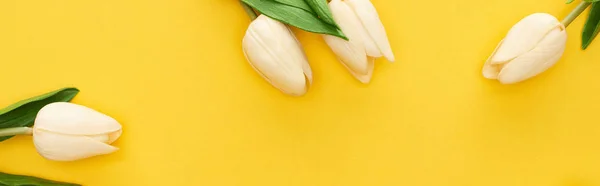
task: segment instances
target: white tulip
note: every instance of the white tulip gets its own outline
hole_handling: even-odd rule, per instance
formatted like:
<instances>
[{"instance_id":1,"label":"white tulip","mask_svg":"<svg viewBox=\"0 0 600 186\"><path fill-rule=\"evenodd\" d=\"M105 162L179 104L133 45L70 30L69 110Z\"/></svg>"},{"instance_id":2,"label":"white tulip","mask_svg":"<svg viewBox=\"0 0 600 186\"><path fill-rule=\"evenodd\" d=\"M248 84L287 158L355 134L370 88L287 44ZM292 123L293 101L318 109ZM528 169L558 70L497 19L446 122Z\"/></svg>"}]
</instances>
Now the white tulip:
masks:
<instances>
[{"instance_id":1,"label":"white tulip","mask_svg":"<svg viewBox=\"0 0 600 186\"><path fill-rule=\"evenodd\" d=\"M242 43L245 56L253 68L266 80L281 91L290 95L299 96L304 95L307 91L309 86L312 82L312 72L303 50L299 42L289 28L283 24L264 15L260 15L250 24Z\"/></svg>"},{"instance_id":2,"label":"white tulip","mask_svg":"<svg viewBox=\"0 0 600 186\"><path fill-rule=\"evenodd\" d=\"M347 41L337 37L328 35L323 36L326 42L342 63L357 79L363 83L369 83L371 79L374 68L374 64L375 58L384 57L388 59L392 63L395 59L384 27L373 4L368 0L332 0L329 4L334 19L349 40Z\"/></svg>"},{"instance_id":3,"label":"white tulip","mask_svg":"<svg viewBox=\"0 0 600 186\"><path fill-rule=\"evenodd\" d=\"M72 161L115 152L119 148L109 145L119 138L122 132L121 126L115 119L89 108L79 105L63 102L48 104L40 110L36 117L33 129L33 140L36 148L40 155L48 159L58 161Z\"/></svg>"},{"instance_id":4,"label":"white tulip","mask_svg":"<svg viewBox=\"0 0 600 186\"><path fill-rule=\"evenodd\" d=\"M511 84L520 82L535 76L545 71L554 65L560 58L564 52L567 38L566 28L554 16L544 13L535 13L524 18L512 27L506 36L486 62L483 68L483 77L490 79L496 79L503 84Z\"/></svg>"}]
</instances>

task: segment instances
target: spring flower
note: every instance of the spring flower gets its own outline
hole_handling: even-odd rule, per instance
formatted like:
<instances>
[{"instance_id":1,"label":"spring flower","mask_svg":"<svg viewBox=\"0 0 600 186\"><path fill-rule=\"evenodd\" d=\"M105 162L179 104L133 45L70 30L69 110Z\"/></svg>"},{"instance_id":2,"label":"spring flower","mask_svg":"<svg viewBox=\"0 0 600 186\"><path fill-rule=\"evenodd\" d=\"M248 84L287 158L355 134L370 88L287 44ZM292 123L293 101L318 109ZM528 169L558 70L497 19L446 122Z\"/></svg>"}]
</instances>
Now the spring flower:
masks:
<instances>
[{"instance_id":1,"label":"spring flower","mask_svg":"<svg viewBox=\"0 0 600 186\"><path fill-rule=\"evenodd\" d=\"M307 91L309 86L312 82L312 72L305 55L298 41L288 27L283 24L264 15L260 15L250 24L242 43L245 56L252 67L266 80L275 87L287 94L297 96L304 95Z\"/></svg>"},{"instance_id":2,"label":"spring flower","mask_svg":"<svg viewBox=\"0 0 600 186\"><path fill-rule=\"evenodd\" d=\"M344 40L335 36L327 35L322 36L326 42L342 63L357 79L363 83L369 83L371 79L374 67L375 58L384 57L389 61L394 62L395 58L388 40L386 32L375 8L369 0L332 0L329 5L333 15L334 19L344 33L348 37L349 41Z\"/></svg>"},{"instance_id":3,"label":"spring flower","mask_svg":"<svg viewBox=\"0 0 600 186\"><path fill-rule=\"evenodd\" d=\"M554 65L561 57L565 49L567 37L565 26L552 15L544 13L536 13L526 17L513 26L486 62L483 68L483 77L490 79L496 79L503 84L514 84L531 78L545 71Z\"/></svg>"},{"instance_id":4,"label":"spring flower","mask_svg":"<svg viewBox=\"0 0 600 186\"><path fill-rule=\"evenodd\" d=\"M121 126L115 119L89 108L83 106L65 102L57 102L45 106L38 112L33 129L33 140L38 153L42 156L48 159L58 161L72 161L115 152L119 148L109 145L119 138L122 132Z\"/></svg>"}]
</instances>

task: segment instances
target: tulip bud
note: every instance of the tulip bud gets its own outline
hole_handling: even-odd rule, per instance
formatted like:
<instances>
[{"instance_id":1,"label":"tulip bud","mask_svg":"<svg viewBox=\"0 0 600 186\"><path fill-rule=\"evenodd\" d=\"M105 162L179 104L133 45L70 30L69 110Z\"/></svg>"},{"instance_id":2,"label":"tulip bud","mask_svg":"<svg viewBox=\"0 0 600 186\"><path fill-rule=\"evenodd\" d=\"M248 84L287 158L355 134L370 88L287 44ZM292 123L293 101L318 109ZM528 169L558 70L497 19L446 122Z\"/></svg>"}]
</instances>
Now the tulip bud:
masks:
<instances>
[{"instance_id":1,"label":"tulip bud","mask_svg":"<svg viewBox=\"0 0 600 186\"><path fill-rule=\"evenodd\" d=\"M535 76L545 71L554 65L560 58L564 52L567 38L566 28L554 16L544 13L535 13L524 18L511 28L507 35L488 59L483 68L483 77L490 79L496 79L503 84L511 84L520 82Z\"/></svg>"},{"instance_id":2,"label":"tulip bud","mask_svg":"<svg viewBox=\"0 0 600 186\"><path fill-rule=\"evenodd\" d=\"M33 140L38 153L42 156L48 159L58 161L72 161L115 152L119 148L109 145L119 138L122 132L121 126L115 119L89 108L83 106L65 102L60 102L47 105L41 109L37 115L33 129Z\"/></svg>"},{"instance_id":3,"label":"tulip bud","mask_svg":"<svg viewBox=\"0 0 600 186\"><path fill-rule=\"evenodd\" d=\"M304 95L307 91L309 86L312 82L312 72L305 55L298 41L288 27L283 24L264 15L261 15L250 24L242 43L245 56L250 64L261 76L275 87L288 94L298 96Z\"/></svg>"},{"instance_id":4,"label":"tulip bud","mask_svg":"<svg viewBox=\"0 0 600 186\"><path fill-rule=\"evenodd\" d=\"M345 67L360 81L364 83L369 83L371 79L374 67L375 58L386 57L389 61L393 62L395 58L388 40L386 32L375 8L369 0L332 0L329 4L334 19L349 40L347 41L337 37L328 35L323 35L324 39Z\"/></svg>"}]
</instances>

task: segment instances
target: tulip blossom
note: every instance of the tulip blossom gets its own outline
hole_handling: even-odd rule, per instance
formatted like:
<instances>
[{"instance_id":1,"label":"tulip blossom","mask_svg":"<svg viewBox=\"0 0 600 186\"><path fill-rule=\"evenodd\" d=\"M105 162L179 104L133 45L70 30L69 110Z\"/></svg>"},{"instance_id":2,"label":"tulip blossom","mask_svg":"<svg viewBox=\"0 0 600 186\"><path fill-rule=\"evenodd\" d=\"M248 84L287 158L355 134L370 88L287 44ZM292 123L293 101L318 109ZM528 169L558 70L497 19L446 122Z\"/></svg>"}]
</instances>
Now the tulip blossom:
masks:
<instances>
[{"instance_id":1,"label":"tulip blossom","mask_svg":"<svg viewBox=\"0 0 600 186\"><path fill-rule=\"evenodd\" d=\"M283 24L264 15L260 15L251 23L242 42L244 54L252 67L267 81L273 86L285 93L290 95L299 96L304 95L307 91L309 86L312 82L312 72L306 57L297 39L288 27Z\"/></svg>"},{"instance_id":2,"label":"tulip blossom","mask_svg":"<svg viewBox=\"0 0 600 186\"><path fill-rule=\"evenodd\" d=\"M533 77L545 71L554 65L561 57L565 49L567 37L565 26L552 15L544 13L536 13L526 17L513 26L486 62L483 68L483 77L490 79L496 79L503 84L511 84L523 81Z\"/></svg>"},{"instance_id":3,"label":"tulip blossom","mask_svg":"<svg viewBox=\"0 0 600 186\"><path fill-rule=\"evenodd\" d=\"M337 37L329 35L323 35L324 39L342 63L351 73L356 78L363 83L369 83L371 79L374 68L374 63L375 59L384 56L388 61L393 62L395 58L388 40L386 32L375 8L369 0L332 0L329 4L334 19L349 40L347 41Z\"/></svg>"},{"instance_id":4,"label":"tulip blossom","mask_svg":"<svg viewBox=\"0 0 600 186\"><path fill-rule=\"evenodd\" d=\"M58 161L72 161L115 152L119 148L109 145L119 138L122 132L121 125L114 119L106 115L89 108L83 106L65 102L57 102L45 106L38 112L33 129L33 140L38 153L42 156L48 159Z\"/></svg>"}]
</instances>

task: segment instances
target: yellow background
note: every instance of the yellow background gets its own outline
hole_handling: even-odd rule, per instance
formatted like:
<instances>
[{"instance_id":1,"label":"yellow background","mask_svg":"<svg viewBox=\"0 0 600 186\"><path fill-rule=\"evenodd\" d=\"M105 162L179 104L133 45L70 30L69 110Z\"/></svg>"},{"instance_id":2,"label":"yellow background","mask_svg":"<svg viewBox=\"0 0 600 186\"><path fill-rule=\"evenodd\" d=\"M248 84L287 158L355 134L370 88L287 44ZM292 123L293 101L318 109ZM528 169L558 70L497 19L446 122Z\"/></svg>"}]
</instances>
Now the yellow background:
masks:
<instances>
[{"instance_id":1,"label":"yellow background","mask_svg":"<svg viewBox=\"0 0 600 186\"><path fill-rule=\"evenodd\" d=\"M398 62L391 64L379 59L372 83L368 85L359 84L338 62L318 35L295 30L306 51L314 72L315 84L306 96L299 98L285 96L265 82L246 62L241 50L241 41L249 21L236 0L0 0L0 78L2 82L0 106L65 86L76 86L82 90L73 102L88 106L113 116L124 125L124 134L115 145L122 149L113 154L75 162L54 162L43 159L35 151L31 137L19 137L0 143L0 171L38 176L92 186L122 186L187 185L210 186L568 186L599 186L600 179L600 39L584 52L579 49L580 32L584 21L581 17L568 28L569 36L567 51L556 66L542 75L521 84L506 86L482 77L480 70L484 61L511 26L529 13L548 12L562 19L577 4L565 5L563 0L454 0L436 1L414 0L373 0L387 29Z\"/></svg>"}]
</instances>

